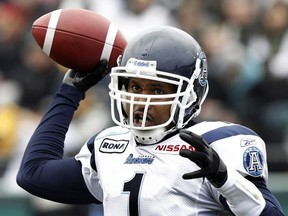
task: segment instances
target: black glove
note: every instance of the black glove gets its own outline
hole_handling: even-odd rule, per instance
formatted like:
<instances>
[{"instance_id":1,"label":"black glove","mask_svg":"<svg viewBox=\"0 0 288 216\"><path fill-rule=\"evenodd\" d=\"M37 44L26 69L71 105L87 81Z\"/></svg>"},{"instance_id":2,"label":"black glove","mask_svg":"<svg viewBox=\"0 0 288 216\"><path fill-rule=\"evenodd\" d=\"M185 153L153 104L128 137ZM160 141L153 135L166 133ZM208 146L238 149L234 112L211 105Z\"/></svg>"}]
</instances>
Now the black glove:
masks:
<instances>
[{"instance_id":1,"label":"black glove","mask_svg":"<svg viewBox=\"0 0 288 216\"><path fill-rule=\"evenodd\" d=\"M189 149L184 149L180 150L180 156L187 158L197 164L201 169L193 172L184 174L182 179L191 179L203 177L206 177L214 187L218 188L222 186L226 182L227 178L227 170L226 166L223 162L219 156L216 151L214 151L212 147L208 145L206 141L200 136L187 130L180 130L180 138L194 147L196 151L187 150Z\"/></svg>"},{"instance_id":2,"label":"black glove","mask_svg":"<svg viewBox=\"0 0 288 216\"><path fill-rule=\"evenodd\" d=\"M78 72L74 70L70 69L65 75L64 80L63 78L63 83L73 86L84 92L85 92L90 88L95 85L104 77L110 72L110 68L108 68L108 61L106 60L102 60L97 63L97 64L93 70L85 72Z\"/></svg>"}]
</instances>

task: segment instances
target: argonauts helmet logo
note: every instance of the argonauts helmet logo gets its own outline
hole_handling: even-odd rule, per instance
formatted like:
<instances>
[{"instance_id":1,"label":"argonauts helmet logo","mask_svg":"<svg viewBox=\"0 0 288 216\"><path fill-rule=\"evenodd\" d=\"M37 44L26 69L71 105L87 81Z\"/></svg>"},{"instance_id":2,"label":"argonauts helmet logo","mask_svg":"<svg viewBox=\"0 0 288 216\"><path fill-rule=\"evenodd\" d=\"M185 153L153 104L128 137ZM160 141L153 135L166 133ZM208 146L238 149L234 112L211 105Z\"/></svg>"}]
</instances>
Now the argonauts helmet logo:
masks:
<instances>
[{"instance_id":1,"label":"argonauts helmet logo","mask_svg":"<svg viewBox=\"0 0 288 216\"><path fill-rule=\"evenodd\" d=\"M243 158L243 164L246 171L253 176L259 176L263 173L264 167L264 157L262 152L256 147L248 147L244 153Z\"/></svg>"}]
</instances>

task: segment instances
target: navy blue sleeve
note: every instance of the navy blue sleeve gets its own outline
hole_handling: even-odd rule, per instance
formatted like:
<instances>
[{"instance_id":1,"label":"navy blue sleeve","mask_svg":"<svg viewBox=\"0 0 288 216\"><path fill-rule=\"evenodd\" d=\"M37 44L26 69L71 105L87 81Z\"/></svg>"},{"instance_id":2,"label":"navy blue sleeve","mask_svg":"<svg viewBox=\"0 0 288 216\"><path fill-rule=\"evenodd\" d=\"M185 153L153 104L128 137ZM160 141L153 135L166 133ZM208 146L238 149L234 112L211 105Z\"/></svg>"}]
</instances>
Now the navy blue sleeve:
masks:
<instances>
[{"instance_id":1,"label":"navy blue sleeve","mask_svg":"<svg viewBox=\"0 0 288 216\"><path fill-rule=\"evenodd\" d=\"M261 216L284 216L283 210L282 209L278 201L267 187L267 186L263 178L259 178L248 176L245 178L247 179L251 182L259 189L263 196L266 202L266 203L265 207L260 215ZM225 198L222 196L221 195L220 200L223 206L227 209L233 214L228 205Z\"/></svg>"},{"instance_id":2,"label":"navy blue sleeve","mask_svg":"<svg viewBox=\"0 0 288 216\"><path fill-rule=\"evenodd\" d=\"M90 193L85 184L81 170L81 163L76 160L75 158L63 159L64 146L65 136L74 113L83 97L83 93L71 86L63 84L60 88L42 119L31 138L26 148L17 177L17 184L30 193L36 196L58 202L70 204L80 204L99 203Z\"/></svg>"}]
</instances>

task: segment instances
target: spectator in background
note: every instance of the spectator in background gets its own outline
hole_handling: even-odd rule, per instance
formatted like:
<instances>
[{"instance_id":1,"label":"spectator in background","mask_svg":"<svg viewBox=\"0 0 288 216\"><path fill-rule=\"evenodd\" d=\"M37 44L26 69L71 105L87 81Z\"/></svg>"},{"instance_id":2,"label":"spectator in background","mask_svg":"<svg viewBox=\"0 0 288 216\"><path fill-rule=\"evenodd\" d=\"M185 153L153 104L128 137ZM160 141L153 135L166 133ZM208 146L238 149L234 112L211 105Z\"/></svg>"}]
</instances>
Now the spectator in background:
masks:
<instances>
[{"instance_id":1,"label":"spectator in background","mask_svg":"<svg viewBox=\"0 0 288 216\"><path fill-rule=\"evenodd\" d=\"M261 30L258 34L252 35L248 45L248 49L253 56L261 61L264 66L264 77L251 91L249 95L249 118L258 123L256 126L261 135L270 143L282 143L284 140L284 136L286 129L288 126L288 93L288 68L287 64L288 46L288 33L287 29L288 23L288 5L283 1L275 1L272 5L265 10L261 24Z\"/></svg>"},{"instance_id":2,"label":"spectator in background","mask_svg":"<svg viewBox=\"0 0 288 216\"><path fill-rule=\"evenodd\" d=\"M19 115L19 108L17 104L19 97L19 91L17 83L7 80L0 78L0 177L2 177L5 172L11 156L15 147L15 143L17 134L17 127Z\"/></svg>"},{"instance_id":3,"label":"spectator in background","mask_svg":"<svg viewBox=\"0 0 288 216\"><path fill-rule=\"evenodd\" d=\"M176 23L171 23L173 24L177 27L181 29L194 36L196 40L197 39L200 39L200 35L203 30L206 26L206 24L210 22L211 14L208 14L205 9L205 4L203 1L199 0L182 0L182 3L173 11L174 21Z\"/></svg>"},{"instance_id":4,"label":"spectator in background","mask_svg":"<svg viewBox=\"0 0 288 216\"><path fill-rule=\"evenodd\" d=\"M23 107L36 110L43 99L49 95L49 91L54 91L53 86L53 82L55 82L57 74L59 74L59 70L55 65L41 50L35 43L31 33L31 26L33 21L41 15L51 10L56 5L41 2L37 0L31 0L27 1L19 0L12 0L4 3L0 3L0 44L1 48L0 53L0 70L2 71L4 79L15 81L19 86L20 95L19 104ZM61 76L59 80L62 79L62 73Z\"/></svg>"},{"instance_id":5,"label":"spectator in background","mask_svg":"<svg viewBox=\"0 0 288 216\"><path fill-rule=\"evenodd\" d=\"M257 30L257 25L259 14L259 7L257 1L251 0L219 0L219 9L218 13L219 13L220 22L223 22L231 31L234 35L237 40L245 46L251 34Z\"/></svg>"},{"instance_id":6,"label":"spectator in background","mask_svg":"<svg viewBox=\"0 0 288 216\"><path fill-rule=\"evenodd\" d=\"M0 53L0 69L2 73L2 76L8 79L15 79L19 74L14 74L11 70L15 64L18 64L20 57L20 52L22 44L22 35L26 32L27 24L27 20L20 9L13 4L5 3L0 3L0 48L1 46Z\"/></svg>"},{"instance_id":7,"label":"spectator in background","mask_svg":"<svg viewBox=\"0 0 288 216\"><path fill-rule=\"evenodd\" d=\"M260 82L263 75L263 67L259 61L248 54L244 45L237 40L231 29L224 24L217 24L213 23L206 26L206 30L202 32L202 44L204 44L204 49L210 58L209 67L213 72L211 79L211 89L215 89L214 93L209 96L215 99L219 99L224 102L227 107L236 111L239 116L243 119L247 110L247 95L252 88L259 82Z\"/></svg>"},{"instance_id":8,"label":"spectator in background","mask_svg":"<svg viewBox=\"0 0 288 216\"><path fill-rule=\"evenodd\" d=\"M56 86L60 83L63 77L63 74L54 62L42 51L40 47L36 44L31 35L29 35L24 39L24 44L21 50L20 56L21 64L18 65L13 69L18 75L16 79L20 85L22 94L19 102L21 106L36 111L42 108L42 105L46 106L45 101L46 97L51 97L53 91L55 91Z\"/></svg>"}]
</instances>

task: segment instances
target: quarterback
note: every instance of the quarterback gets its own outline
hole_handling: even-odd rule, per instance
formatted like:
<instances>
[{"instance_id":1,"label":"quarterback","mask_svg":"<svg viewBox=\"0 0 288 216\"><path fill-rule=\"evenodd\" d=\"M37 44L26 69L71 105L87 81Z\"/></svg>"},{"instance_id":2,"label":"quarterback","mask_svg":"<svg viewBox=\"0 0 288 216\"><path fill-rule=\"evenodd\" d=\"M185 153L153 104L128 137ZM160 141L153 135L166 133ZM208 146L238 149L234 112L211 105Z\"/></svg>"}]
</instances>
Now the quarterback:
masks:
<instances>
[{"instance_id":1,"label":"quarterback","mask_svg":"<svg viewBox=\"0 0 288 216\"><path fill-rule=\"evenodd\" d=\"M118 65L111 69L110 95L111 101L111 116L116 125L89 138L75 157L63 159L63 153L65 136L74 113L82 99L85 99L85 92L110 71L105 60L100 61L93 71L83 73L72 70L68 70L45 115L28 143L17 177L17 183L31 194L57 202L73 204L103 203L104 215L115 216L189 215L196 216L239 215L246 216L267 215L283 215L281 207L276 199L267 187L268 173L265 143L253 130L241 125L224 122L196 122L195 117L200 113L202 105L208 93L208 72L206 56L197 42L188 34L179 29L167 26L152 29L137 36L128 43L123 53L118 59ZM100 123L95 115L95 125Z\"/></svg>"}]
</instances>

